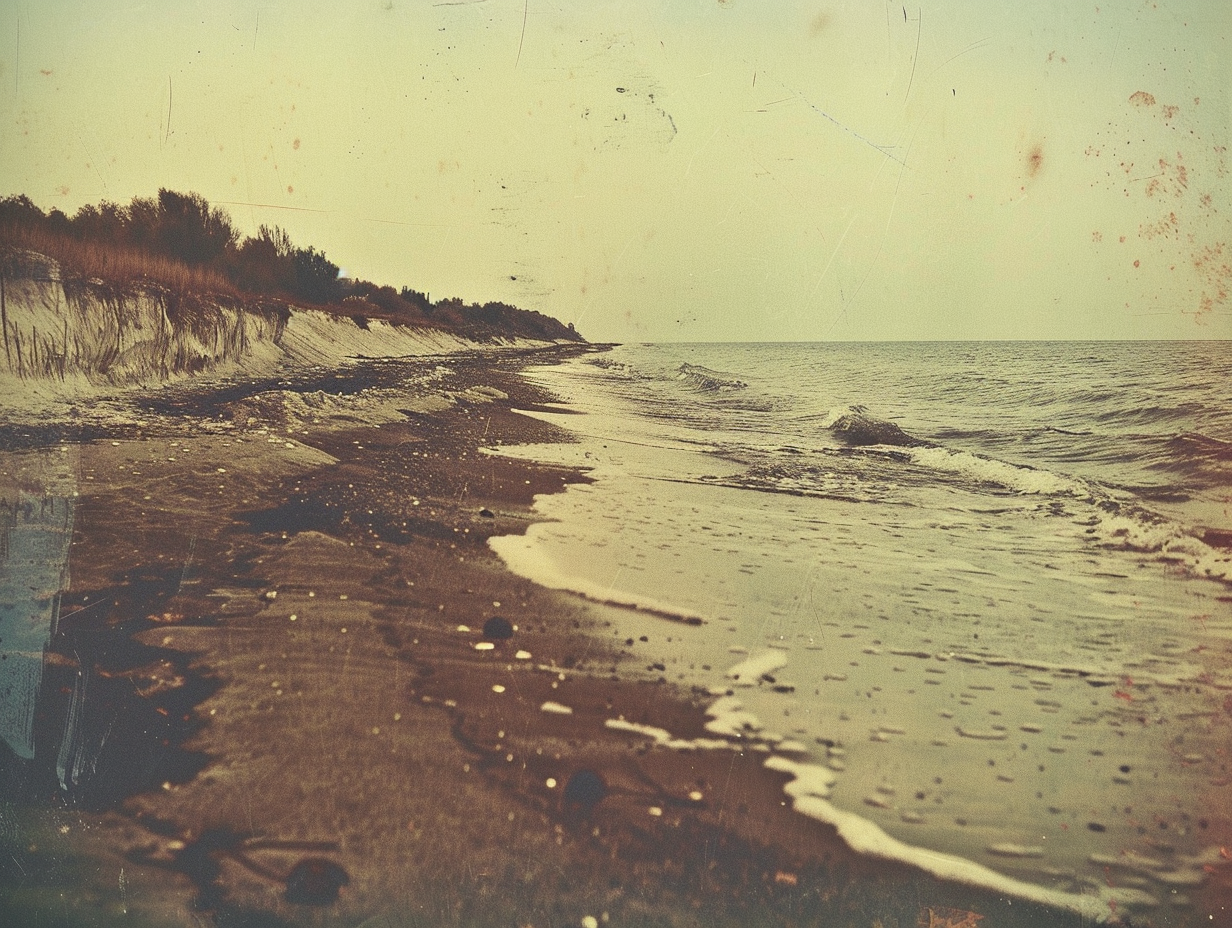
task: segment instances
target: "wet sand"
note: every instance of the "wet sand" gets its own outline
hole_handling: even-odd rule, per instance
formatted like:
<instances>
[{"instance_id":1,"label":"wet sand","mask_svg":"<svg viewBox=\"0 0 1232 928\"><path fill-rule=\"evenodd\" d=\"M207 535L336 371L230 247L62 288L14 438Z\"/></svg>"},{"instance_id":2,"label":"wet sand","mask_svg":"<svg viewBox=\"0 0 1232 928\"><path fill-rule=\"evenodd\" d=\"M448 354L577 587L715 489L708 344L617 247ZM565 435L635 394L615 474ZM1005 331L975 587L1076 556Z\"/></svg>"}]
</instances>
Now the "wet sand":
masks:
<instances>
[{"instance_id":1,"label":"wet sand","mask_svg":"<svg viewBox=\"0 0 1232 928\"><path fill-rule=\"evenodd\" d=\"M584 476L485 453L498 445L565 440L553 427L513 412L553 400L516 376L526 356L510 353L356 365L259 383L181 386L4 427L0 471L6 495L47 493L46 473L76 474L72 540L57 636L50 642L36 717L34 762L22 762L0 747L0 913L13 924L422 925L826 925L1079 925L1082 918L937 880L908 867L857 857L827 826L792 812L782 789L791 773L767 769L762 750L673 750L640 726L651 726L681 740L705 737L707 694L679 690L652 664L615 646L602 608L514 577L487 548L488 537L525 530L533 498ZM1180 924L1163 911L1136 917L1135 924ZM1202 892L1226 897L1230 887L1213 881ZM76 737L63 747L76 705Z\"/></svg>"}]
</instances>

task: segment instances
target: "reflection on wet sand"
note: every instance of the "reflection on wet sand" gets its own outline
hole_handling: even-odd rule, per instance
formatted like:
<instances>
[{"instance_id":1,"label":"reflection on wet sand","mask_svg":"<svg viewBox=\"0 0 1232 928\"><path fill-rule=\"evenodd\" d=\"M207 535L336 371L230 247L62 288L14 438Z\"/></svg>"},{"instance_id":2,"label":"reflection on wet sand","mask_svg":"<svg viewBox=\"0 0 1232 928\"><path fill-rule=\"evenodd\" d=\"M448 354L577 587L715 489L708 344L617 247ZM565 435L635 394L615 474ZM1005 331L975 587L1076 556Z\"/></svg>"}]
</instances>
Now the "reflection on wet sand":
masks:
<instances>
[{"instance_id":1,"label":"reflection on wet sand","mask_svg":"<svg viewBox=\"0 0 1232 928\"><path fill-rule=\"evenodd\" d=\"M19 473L5 477L0 485L0 737L21 759L30 760L35 757L35 721L37 701L42 684L45 652L58 624L61 593L68 583L68 556L73 527L74 480L72 455L65 449L30 454Z\"/></svg>"}]
</instances>

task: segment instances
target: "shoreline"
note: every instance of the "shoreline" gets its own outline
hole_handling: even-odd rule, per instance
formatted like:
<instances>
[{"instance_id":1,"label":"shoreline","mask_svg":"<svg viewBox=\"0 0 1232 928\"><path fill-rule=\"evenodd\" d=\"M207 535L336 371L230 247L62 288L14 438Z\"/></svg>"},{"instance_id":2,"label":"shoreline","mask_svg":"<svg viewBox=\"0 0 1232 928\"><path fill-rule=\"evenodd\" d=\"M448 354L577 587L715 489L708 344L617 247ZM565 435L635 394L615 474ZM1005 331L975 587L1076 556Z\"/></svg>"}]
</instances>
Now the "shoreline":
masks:
<instances>
[{"instance_id":1,"label":"shoreline","mask_svg":"<svg viewBox=\"0 0 1232 928\"><path fill-rule=\"evenodd\" d=\"M104 698L80 739L93 774L51 805L13 804L30 821L0 874L0 910L39 914L46 880L34 886L18 872L76 859L89 878L60 885L85 911L139 914L151 924L179 924L207 911L219 925L260 917L281 925L308 917L345 925L382 915L388 924L579 924L586 915L621 924L733 924L804 922L911 925L944 912L973 913L1010 925L1052 924L1059 912L934 879L913 868L854 854L830 827L792 811L782 790L792 772L767 769L759 751L681 751L661 746L648 728L685 740L706 737L702 694L684 692L601 645L602 610L562 592L537 587L507 571L486 543L494 535L520 534L534 520L533 497L585 478L581 473L483 453L485 447L567 439L558 429L513 412L553 400L517 375L523 364L590 346L524 353L476 352L309 372L227 390L187 385L130 398L136 424L88 431L78 454L73 551L43 689L39 757L23 775L29 797L47 796L75 674L87 666ZM348 883L313 914L287 890L296 863L309 857L340 866ZM35 488L39 454L59 454L43 434L27 450L2 452L7 476L26 466L26 489ZM117 707L141 706L140 724L167 719L153 750L125 726ZM497 614L516 626L511 638L483 638L481 628ZM0 772L12 784L18 768L6 758Z\"/></svg>"}]
</instances>

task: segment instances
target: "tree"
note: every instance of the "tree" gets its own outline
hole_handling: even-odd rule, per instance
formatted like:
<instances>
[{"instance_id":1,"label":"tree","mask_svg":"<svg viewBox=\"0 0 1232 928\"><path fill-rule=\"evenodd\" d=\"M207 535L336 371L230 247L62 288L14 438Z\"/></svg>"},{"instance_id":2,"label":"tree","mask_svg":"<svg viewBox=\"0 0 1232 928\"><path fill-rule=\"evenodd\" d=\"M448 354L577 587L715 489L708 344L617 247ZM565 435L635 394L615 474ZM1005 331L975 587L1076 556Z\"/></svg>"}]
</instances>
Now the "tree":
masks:
<instances>
[{"instance_id":1,"label":"tree","mask_svg":"<svg viewBox=\"0 0 1232 928\"><path fill-rule=\"evenodd\" d=\"M204 198L195 193L181 194L162 188L158 192L159 222L159 240L163 253L191 264L208 264L220 258L237 244L238 234L226 212L220 208L211 208Z\"/></svg>"},{"instance_id":2,"label":"tree","mask_svg":"<svg viewBox=\"0 0 1232 928\"><path fill-rule=\"evenodd\" d=\"M294 291L295 295L311 302L323 304L331 302L338 298L341 290L338 279L339 267L314 248L296 248L292 254L295 284Z\"/></svg>"}]
</instances>

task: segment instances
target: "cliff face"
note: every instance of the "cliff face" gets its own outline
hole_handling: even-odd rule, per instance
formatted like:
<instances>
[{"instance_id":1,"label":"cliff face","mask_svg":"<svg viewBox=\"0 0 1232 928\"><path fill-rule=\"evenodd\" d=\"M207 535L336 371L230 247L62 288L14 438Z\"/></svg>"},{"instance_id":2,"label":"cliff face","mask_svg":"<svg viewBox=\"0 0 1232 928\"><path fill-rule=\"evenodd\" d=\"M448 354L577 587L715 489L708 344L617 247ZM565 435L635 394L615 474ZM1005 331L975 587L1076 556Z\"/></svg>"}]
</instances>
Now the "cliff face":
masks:
<instances>
[{"instance_id":1,"label":"cliff face","mask_svg":"<svg viewBox=\"0 0 1232 928\"><path fill-rule=\"evenodd\" d=\"M0 376L25 380L86 381L97 384L119 385L157 381L211 370L227 363L274 361L287 314L274 308L250 307L202 297L180 296L152 286L121 292L99 283L62 280L55 263L30 257L21 276L0 278L3 288L0 310L4 354L0 362Z\"/></svg>"},{"instance_id":2,"label":"cliff face","mask_svg":"<svg viewBox=\"0 0 1232 928\"><path fill-rule=\"evenodd\" d=\"M436 329L422 329L269 303L241 303L223 298L178 294L149 284L120 291L97 281L65 280L52 260L27 252L19 273L0 274L0 326L3 330L3 353L0 357L0 392L15 396L34 387L40 392L74 392L82 388L156 383L201 373L266 373L281 364L331 364L348 357L390 357L451 352L477 345L462 336ZM543 344L525 339L484 341L486 347ZM25 391L13 391L13 384L24 384Z\"/></svg>"}]
</instances>

